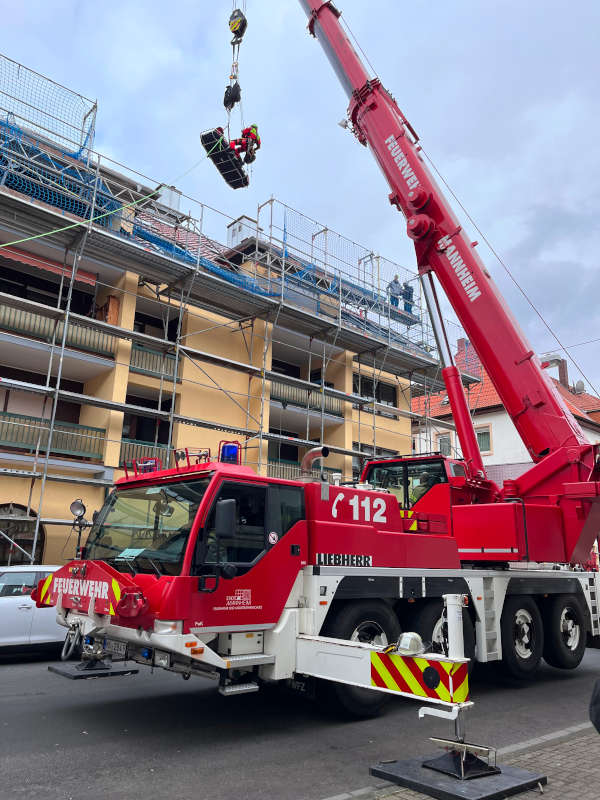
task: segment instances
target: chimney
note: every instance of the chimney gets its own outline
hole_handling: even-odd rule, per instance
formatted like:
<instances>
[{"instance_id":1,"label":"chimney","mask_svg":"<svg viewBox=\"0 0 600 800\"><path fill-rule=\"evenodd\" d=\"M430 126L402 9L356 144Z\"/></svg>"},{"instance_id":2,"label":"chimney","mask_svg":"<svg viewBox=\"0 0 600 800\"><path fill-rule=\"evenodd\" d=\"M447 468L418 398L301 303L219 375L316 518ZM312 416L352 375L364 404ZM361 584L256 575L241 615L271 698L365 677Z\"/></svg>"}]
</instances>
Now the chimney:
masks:
<instances>
[{"instance_id":1,"label":"chimney","mask_svg":"<svg viewBox=\"0 0 600 800\"><path fill-rule=\"evenodd\" d=\"M569 389L569 383L567 362L566 359L558 359L558 378L561 385L568 389Z\"/></svg>"}]
</instances>

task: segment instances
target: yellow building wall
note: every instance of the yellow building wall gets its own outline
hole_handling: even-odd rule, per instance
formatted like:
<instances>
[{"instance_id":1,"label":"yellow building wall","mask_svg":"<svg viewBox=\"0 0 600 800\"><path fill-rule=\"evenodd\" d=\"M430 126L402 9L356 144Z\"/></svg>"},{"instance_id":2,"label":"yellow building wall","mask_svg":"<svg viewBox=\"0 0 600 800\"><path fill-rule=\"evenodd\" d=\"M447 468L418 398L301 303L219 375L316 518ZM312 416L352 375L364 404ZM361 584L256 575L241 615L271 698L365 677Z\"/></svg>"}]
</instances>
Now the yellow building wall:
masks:
<instances>
[{"instance_id":1,"label":"yellow building wall","mask_svg":"<svg viewBox=\"0 0 600 800\"><path fill-rule=\"evenodd\" d=\"M131 341L118 338L116 346L114 367L84 383L84 394L124 404L127 392L131 351ZM119 466L123 418L123 412L106 410L91 406L82 406L80 414L80 424L104 428L106 432L104 455L104 464L114 467ZM136 302L136 293L139 277L134 273L126 272L115 287L104 287L99 292L98 305L102 305L110 294L118 294L120 303L118 325L129 330L133 330Z\"/></svg>"},{"instance_id":2,"label":"yellow building wall","mask_svg":"<svg viewBox=\"0 0 600 800\"><path fill-rule=\"evenodd\" d=\"M81 498L87 508L86 518L91 520L93 511L101 507L105 497L104 487L97 487L51 481L46 481L41 518L70 519L69 506L74 499ZM74 558L77 541L76 531L70 532L70 527L61 525L42 525L45 535L45 545L43 553L43 563L60 565ZM12 503L27 507L31 482L28 478L6 476L0 482L0 504ZM39 513L42 482L39 478L34 484L31 500L31 509L34 514ZM50 467L50 472L60 472L57 468ZM87 533L83 534L82 543L85 543Z\"/></svg>"}]
</instances>

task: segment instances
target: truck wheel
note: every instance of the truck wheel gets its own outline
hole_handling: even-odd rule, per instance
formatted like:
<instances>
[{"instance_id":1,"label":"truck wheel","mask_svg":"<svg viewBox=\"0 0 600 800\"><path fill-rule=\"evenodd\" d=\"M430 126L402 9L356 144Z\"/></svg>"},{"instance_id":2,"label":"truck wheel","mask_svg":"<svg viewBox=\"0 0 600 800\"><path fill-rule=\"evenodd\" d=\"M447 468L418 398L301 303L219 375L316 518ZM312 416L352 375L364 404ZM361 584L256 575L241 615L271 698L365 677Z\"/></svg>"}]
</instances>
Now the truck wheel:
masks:
<instances>
[{"instance_id":1,"label":"truck wheel","mask_svg":"<svg viewBox=\"0 0 600 800\"><path fill-rule=\"evenodd\" d=\"M578 666L582 659L586 648L586 632L585 617L580 599L573 595L557 595L550 600L545 619L545 640L543 654L547 663L554 667L565 669L573 669Z\"/></svg>"},{"instance_id":2,"label":"truck wheel","mask_svg":"<svg viewBox=\"0 0 600 800\"><path fill-rule=\"evenodd\" d=\"M525 680L531 678L538 668L544 648L544 634L541 614L534 599L526 596L511 596L506 599L501 618L502 662L505 670L513 677L519 680Z\"/></svg>"},{"instance_id":3,"label":"truck wheel","mask_svg":"<svg viewBox=\"0 0 600 800\"><path fill-rule=\"evenodd\" d=\"M385 603L376 601L343 604L338 608L326 622L320 635L383 646L396 642L400 635L400 626L397 616ZM382 709L389 699L388 695L375 691L321 680L318 694L333 710L354 718L366 718L376 716Z\"/></svg>"},{"instance_id":4,"label":"truck wheel","mask_svg":"<svg viewBox=\"0 0 600 800\"><path fill-rule=\"evenodd\" d=\"M443 601L434 600L424 603L419 609L411 622L404 623L407 630L412 628L420 635L425 645L431 643L433 652L446 653L442 625ZM462 612L463 626L464 650L465 657L470 659L469 672L471 672L475 659L475 634L473 624L467 609L463 608Z\"/></svg>"}]
</instances>

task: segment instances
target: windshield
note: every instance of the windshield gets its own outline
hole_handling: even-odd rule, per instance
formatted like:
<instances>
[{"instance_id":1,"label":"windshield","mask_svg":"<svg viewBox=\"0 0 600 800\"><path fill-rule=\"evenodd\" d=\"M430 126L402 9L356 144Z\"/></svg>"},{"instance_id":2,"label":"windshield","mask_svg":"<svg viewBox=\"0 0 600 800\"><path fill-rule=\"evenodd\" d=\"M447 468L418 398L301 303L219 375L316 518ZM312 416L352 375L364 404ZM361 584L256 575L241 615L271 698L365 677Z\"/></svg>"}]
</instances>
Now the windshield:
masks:
<instances>
[{"instance_id":1,"label":"windshield","mask_svg":"<svg viewBox=\"0 0 600 800\"><path fill-rule=\"evenodd\" d=\"M210 481L209 476L197 479L152 486L116 489L107 500L91 530L86 547L86 558L93 560L103 560L120 571L175 575L180 574L187 542L198 508Z\"/></svg>"},{"instance_id":2,"label":"windshield","mask_svg":"<svg viewBox=\"0 0 600 800\"><path fill-rule=\"evenodd\" d=\"M400 506L404 508L410 508L436 484L448 482L443 461L431 460L420 460L418 461L385 462L374 464L368 469L365 478L368 483L377 488L386 489L396 497Z\"/></svg>"}]
</instances>

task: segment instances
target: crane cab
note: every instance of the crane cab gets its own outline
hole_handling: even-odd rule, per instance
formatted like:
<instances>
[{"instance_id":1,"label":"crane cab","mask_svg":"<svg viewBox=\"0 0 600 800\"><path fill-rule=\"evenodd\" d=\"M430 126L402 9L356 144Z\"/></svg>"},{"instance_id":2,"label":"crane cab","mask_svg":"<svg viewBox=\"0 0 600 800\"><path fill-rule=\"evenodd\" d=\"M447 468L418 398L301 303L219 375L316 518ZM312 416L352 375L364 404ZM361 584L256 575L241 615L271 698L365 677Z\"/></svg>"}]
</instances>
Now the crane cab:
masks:
<instances>
[{"instance_id":1,"label":"crane cab","mask_svg":"<svg viewBox=\"0 0 600 800\"><path fill-rule=\"evenodd\" d=\"M437 487L446 487L443 493L449 500L452 495L452 502L468 502L466 498L462 498L467 484L467 469L464 461L448 458L437 452L411 457L395 457L367 462L361 475L361 482L366 483L374 488L385 489L396 497L401 509L410 510L416 507L430 507L432 497L440 498L442 493Z\"/></svg>"}]
</instances>

